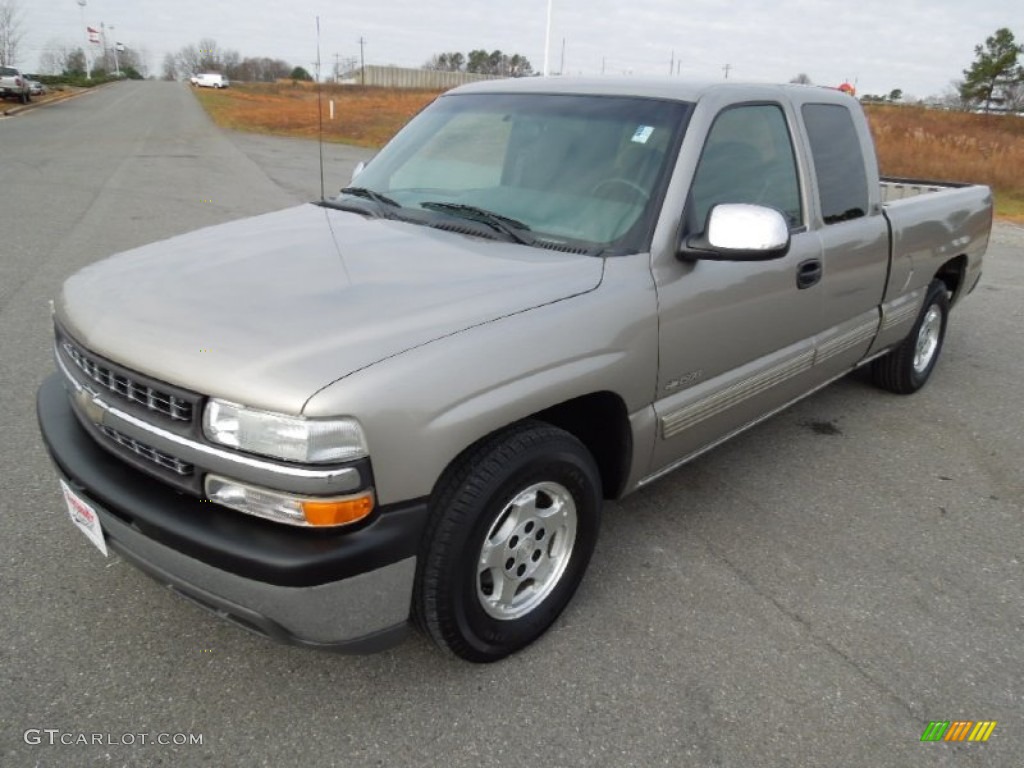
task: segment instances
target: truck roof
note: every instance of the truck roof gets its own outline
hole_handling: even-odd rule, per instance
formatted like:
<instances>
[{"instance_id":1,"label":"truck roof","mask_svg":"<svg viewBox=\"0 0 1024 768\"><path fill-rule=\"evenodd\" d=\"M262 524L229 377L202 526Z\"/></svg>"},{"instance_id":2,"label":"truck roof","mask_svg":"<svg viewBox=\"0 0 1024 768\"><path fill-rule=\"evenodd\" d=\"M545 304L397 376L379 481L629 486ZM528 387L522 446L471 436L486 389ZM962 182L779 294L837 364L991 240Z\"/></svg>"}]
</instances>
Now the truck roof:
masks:
<instances>
[{"instance_id":1,"label":"truck roof","mask_svg":"<svg viewBox=\"0 0 1024 768\"><path fill-rule=\"evenodd\" d=\"M534 77L487 80L461 86L444 94L493 93L526 93L549 94L628 96L695 102L712 91L731 91L737 100L777 99L784 94L800 94L804 101L809 90L813 90L818 101L849 103L851 97L836 89L810 85L686 80L668 77L631 77L605 76L601 77Z\"/></svg>"}]
</instances>

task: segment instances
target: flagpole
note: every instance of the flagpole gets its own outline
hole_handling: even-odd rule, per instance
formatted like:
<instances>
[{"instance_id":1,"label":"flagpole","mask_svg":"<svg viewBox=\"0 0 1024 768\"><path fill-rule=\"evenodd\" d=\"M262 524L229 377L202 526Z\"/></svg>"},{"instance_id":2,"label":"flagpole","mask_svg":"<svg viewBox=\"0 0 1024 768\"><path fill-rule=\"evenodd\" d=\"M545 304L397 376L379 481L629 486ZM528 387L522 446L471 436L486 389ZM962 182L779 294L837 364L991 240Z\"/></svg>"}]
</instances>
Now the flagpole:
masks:
<instances>
[{"instance_id":1,"label":"flagpole","mask_svg":"<svg viewBox=\"0 0 1024 768\"><path fill-rule=\"evenodd\" d=\"M87 80L91 78L90 43L91 43L87 26L85 20L84 10L86 6L87 0L77 0L79 6L81 11L81 23L86 32L86 44L83 50L83 55L85 60Z\"/></svg>"},{"instance_id":2,"label":"flagpole","mask_svg":"<svg viewBox=\"0 0 1024 768\"><path fill-rule=\"evenodd\" d=\"M549 75L549 57L550 41L552 18L552 6L553 0L548 0L547 5L547 15L543 65L543 76L546 77Z\"/></svg>"}]
</instances>

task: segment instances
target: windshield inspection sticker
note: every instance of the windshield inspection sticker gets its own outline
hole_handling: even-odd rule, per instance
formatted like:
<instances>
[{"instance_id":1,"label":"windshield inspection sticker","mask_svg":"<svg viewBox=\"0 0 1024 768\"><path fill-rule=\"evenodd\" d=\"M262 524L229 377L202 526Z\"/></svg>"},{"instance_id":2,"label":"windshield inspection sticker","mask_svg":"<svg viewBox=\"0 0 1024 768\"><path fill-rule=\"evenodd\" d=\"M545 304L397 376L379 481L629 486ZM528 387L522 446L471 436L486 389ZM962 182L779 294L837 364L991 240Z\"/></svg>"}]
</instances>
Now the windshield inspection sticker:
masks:
<instances>
[{"instance_id":1,"label":"windshield inspection sticker","mask_svg":"<svg viewBox=\"0 0 1024 768\"><path fill-rule=\"evenodd\" d=\"M646 144L648 140L654 131L654 127L650 126L642 126L638 127L631 140L636 143Z\"/></svg>"}]
</instances>

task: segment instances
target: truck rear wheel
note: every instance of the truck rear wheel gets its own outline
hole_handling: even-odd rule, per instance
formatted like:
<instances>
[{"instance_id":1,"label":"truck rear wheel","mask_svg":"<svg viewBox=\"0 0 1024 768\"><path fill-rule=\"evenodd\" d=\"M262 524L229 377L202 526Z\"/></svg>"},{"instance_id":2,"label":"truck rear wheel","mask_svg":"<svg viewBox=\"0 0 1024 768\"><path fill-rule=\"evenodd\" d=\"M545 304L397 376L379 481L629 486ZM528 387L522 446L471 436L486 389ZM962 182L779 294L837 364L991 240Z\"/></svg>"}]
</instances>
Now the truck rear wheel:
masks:
<instances>
[{"instance_id":1,"label":"truck rear wheel","mask_svg":"<svg viewBox=\"0 0 1024 768\"><path fill-rule=\"evenodd\" d=\"M532 643L556 620L580 584L597 540L602 499L599 473L590 452L572 434L540 422L525 422L488 438L462 455L446 474L433 498L431 519L419 561L413 610L418 623L438 645L469 661L494 662Z\"/></svg>"},{"instance_id":2,"label":"truck rear wheel","mask_svg":"<svg viewBox=\"0 0 1024 768\"><path fill-rule=\"evenodd\" d=\"M945 285L940 280L933 280L928 288L921 311L909 335L900 345L871 364L872 381L879 387L898 394L911 394L922 388L931 375L941 352L949 316L949 300Z\"/></svg>"}]
</instances>

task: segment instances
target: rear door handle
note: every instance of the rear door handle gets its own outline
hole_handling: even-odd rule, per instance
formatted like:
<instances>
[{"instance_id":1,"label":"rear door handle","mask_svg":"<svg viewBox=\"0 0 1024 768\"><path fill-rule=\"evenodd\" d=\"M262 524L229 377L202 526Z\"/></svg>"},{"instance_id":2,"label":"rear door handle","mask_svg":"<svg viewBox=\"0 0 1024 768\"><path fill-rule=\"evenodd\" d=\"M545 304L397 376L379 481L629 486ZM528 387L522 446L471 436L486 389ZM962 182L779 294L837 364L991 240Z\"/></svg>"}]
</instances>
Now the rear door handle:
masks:
<instances>
[{"instance_id":1,"label":"rear door handle","mask_svg":"<svg viewBox=\"0 0 1024 768\"><path fill-rule=\"evenodd\" d=\"M803 289L811 287L820 281L823 271L820 259L814 258L803 261L799 264L797 272L797 285L798 289Z\"/></svg>"}]
</instances>

